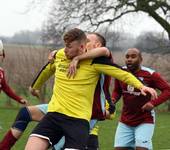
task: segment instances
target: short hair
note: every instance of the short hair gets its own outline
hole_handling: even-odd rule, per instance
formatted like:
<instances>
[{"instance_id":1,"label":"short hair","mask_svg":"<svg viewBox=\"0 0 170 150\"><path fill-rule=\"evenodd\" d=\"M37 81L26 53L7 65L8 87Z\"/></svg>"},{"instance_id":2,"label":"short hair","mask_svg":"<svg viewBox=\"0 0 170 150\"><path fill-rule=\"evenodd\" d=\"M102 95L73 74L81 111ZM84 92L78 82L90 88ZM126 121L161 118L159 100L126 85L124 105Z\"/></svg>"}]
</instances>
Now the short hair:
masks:
<instances>
[{"instance_id":1,"label":"short hair","mask_svg":"<svg viewBox=\"0 0 170 150\"><path fill-rule=\"evenodd\" d=\"M126 51L130 50L133 50L137 52L140 58L142 59L142 55L141 51L137 48L130 48ZM127 53L128 52L126 52L126 53Z\"/></svg>"},{"instance_id":2,"label":"short hair","mask_svg":"<svg viewBox=\"0 0 170 150\"><path fill-rule=\"evenodd\" d=\"M92 32L88 34L92 34L96 35L102 46L103 47L107 46L106 45L106 41L104 37L105 36L103 36L100 34L96 32Z\"/></svg>"},{"instance_id":3,"label":"short hair","mask_svg":"<svg viewBox=\"0 0 170 150\"><path fill-rule=\"evenodd\" d=\"M81 41L79 42L86 41L87 40L87 36L86 36L85 32L77 28L73 28L75 29L72 29L66 32L63 37L64 42L69 43L73 42L74 41Z\"/></svg>"}]
</instances>

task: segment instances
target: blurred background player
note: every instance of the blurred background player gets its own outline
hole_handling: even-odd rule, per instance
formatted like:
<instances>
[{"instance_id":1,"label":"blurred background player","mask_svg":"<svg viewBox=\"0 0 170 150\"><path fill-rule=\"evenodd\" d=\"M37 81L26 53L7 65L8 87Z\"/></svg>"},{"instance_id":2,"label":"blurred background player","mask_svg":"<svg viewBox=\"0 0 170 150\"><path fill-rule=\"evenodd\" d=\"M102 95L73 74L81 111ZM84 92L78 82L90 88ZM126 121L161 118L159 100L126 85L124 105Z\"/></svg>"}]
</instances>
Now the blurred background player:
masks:
<instances>
[{"instance_id":1,"label":"blurred background player","mask_svg":"<svg viewBox=\"0 0 170 150\"><path fill-rule=\"evenodd\" d=\"M27 104L27 100L17 95L16 94L10 87L7 83L5 78L5 74L3 69L0 67L0 91L2 90L4 92L10 97L21 104ZM5 52L4 50L2 41L0 39L0 59L1 63L2 63L5 57Z\"/></svg>"},{"instance_id":2,"label":"blurred background player","mask_svg":"<svg viewBox=\"0 0 170 150\"><path fill-rule=\"evenodd\" d=\"M23 105L27 104L27 100L17 95L16 94L8 84L6 81L5 76L4 70L0 67L0 91L2 90L4 92L10 97L16 101L21 104L25 104ZM2 63L5 57L5 52L4 50L2 41L0 39L0 59L1 63ZM7 139L11 134L11 132L9 132L7 136Z\"/></svg>"},{"instance_id":3,"label":"blurred background player","mask_svg":"<svg viewBox=\"0 0 170 150\"><path fill-rule=\"evenodd\" d=\"M167 81L162 78L159 73L156 72L152 69L145 67L141 65L142 61L142 56L141 51L135 48L131 48L126 51L125 56L125 65L124 69L130 72L138 78L143 84L161 91L160 95L155 99L151 100L151 96L149 94L146 96L141 95L140 91L135 88L120 81L115 80L114 90L112 94L112 98L115 104L119 100L122 95L123 97L123 109L121 114L120 121L117 128L115 138L115 145L114 143L115 150L127 150L131 149L140 150L152 150L152 138L154 130L155 122L155 113L153 108L164 102L170 98L170 87Z\"/></svg>"}]
</instances>

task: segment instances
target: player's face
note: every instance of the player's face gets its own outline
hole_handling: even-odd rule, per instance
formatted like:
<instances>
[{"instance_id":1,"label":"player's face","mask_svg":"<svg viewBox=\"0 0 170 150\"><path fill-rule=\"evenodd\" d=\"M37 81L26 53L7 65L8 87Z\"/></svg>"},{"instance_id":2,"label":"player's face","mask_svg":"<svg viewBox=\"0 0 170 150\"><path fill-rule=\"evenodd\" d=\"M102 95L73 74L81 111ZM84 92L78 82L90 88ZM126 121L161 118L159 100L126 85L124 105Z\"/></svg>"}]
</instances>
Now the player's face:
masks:
<instances>
[{"instance_id":1,"label":"player's face","mask_svg":"<svg viewBox=\"0 0 170 150\"><path fill-rule=\"evenodd\" d=\"M98 43L99 43L97 39L96 35L92 34L87 34L87 38L88 40L86 45L86 49L89 50L91 50L97 47L98 47Z\"/></svg>"},{"instance_id":2,"label":"player's face","mask_svg":"<svg viewBox=\"0 0 170 150\"><path fill-rule=\"evenodd\" d=\"M76 56L83 53L85 46L85 44L83 44L78 41L74 41L70 43L65 43L65 51L64 49L65 54L68 59L71 59Z\"/></svg>"},{"instance_id":3,"label":"player's face","mask_svg":"<svg viewBox=\"0 0 170 150\"><path fill-rule=\"evenodd\" d=\"M142 62L141 57L142 56L140 56L138 51L133 49L129 49L126 54L125 57L125 62L128 69L129 70L133 72L138 70L140 68L141 60Z\"/></svg>"}]
</instances>

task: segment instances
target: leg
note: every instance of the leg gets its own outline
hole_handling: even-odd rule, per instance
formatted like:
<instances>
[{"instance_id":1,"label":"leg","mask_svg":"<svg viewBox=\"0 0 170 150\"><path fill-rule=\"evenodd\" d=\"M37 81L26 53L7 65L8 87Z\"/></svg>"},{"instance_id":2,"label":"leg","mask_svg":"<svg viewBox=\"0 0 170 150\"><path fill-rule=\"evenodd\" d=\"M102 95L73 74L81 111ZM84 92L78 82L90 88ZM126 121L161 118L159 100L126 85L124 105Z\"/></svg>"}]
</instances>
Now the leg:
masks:
<instances>
[{"instance_id":1,"label":"leg","mask_svg":"<svg viewBox=\"0 0 170 150\"><path fill-rule=\"evenodd\" d=\"M58 143L53 146L53 150L62 150L63 147L65 142L65 137L63 136Z\"/></svg>"},{"instance_id":2,"label":"leg","mask_svg":"<svg viewBox=\"0 0 170 150\"><path fill-rule=\"evenodd\" d=\"M22 134L25 130L29 122L33 120L35 121L39 121L44 115L36 106L28 106L30 107L25 107L21 108L16 118L14 123L13 123L12 127L6 134L3 139L0 143L0 149L5 150L9 150L21 136Z\"/></svg>"},{"instance_id":3,"label":"leg","mask_svg":"<svg viewBox=\"0 0 170 150\"><path fill-rule=\"evenodd\" d=\"M83 119L74 118L66 116L62 118L64 119L62 125L62 126L65 137L65 143L64 148L71 149L71 148L74 149L83 150L85 148L89 135L89 125L88 121L87 121Z\"/></svg>"},{"instance_id":4,"label":"leg","mask_svg":"<svg viewBox=\"0 0 170 150\"><path fill-rule=\"evenodd\" d=\"M38 137L32 136L34 137L31 137L29 138L25 148L25 150L47 150L49 146L49 143L47 139L45 139Z\"/></svg>"},{"instance_id":5,"label":"leg","mask_svg":"<svg viewBox=\"0 0 170 150\"><path fill-rule=\"evenodd\" d=\"M135 141L134 132L134 127L127 126L126 124L119 122L116 132L115 137L115 145L114 143L115 150L133 150L134 148Z\"/></svg>"},{"instance_id":6,"label":"leg","mask_svg":"<svg viewBox=\"0 0 170 150\"><path fill-rule=\"evenodd\" d=\"M90 122L90 130L91 128L90 133L88 140L86 149L89 150L98 150L99 149L98 134L99 127L96 123L98 122L96 122L93 124L92 125L93 121L92 119Z\"/></svg>"},{"instance_id":7,"label":"leg","mask_svg":"<svg viewBox=\"0 0 170 150\"><path fill-rule=\"evenodd\" d=\"M135 140L136 150L152 150L152 140L154 129L154 124L153 124L146 123L142 124L136 127L135 132Z\"/></svg>"},{"instance_id":8,"label":"leg","mask_svg":"<svg viewBox=\"0 0 170 150\"><path fill-rule=\"evenodd\" d=\"M88 150L97 150L99 146L98 141L98 126L95 126L95 125L97 122L97 120L92 120L90 123L90 127L94 130L91 130L91 135L89 137L87 147ZM54 145L53 150L62 150L63 147L65 142L65 137L63 136L58 143Z\"/></svg>"},{"instance_id":9,"label":"leg","mask_svg":"<svg viewBox=\"0 0 170 150\"><path fill-rule=\"evenodd\" d=\"M96 135L90 134L88 140L87 144L87 148L85 149L90 150L98 150L99 149L98 136L99 135Z\"/></svg>"},{"instance_id":10,"label":"leg","mask_svg":"<svg viewBox=\"0 0 170 150\"><path fill-rule=\"evenodd\" d=\"M21 108L21 109L17 116L15 121L14 124L13 124L11 129L12 133L16 139L19 139L22 134L25 130L27 126L30 121L35 121L39 122L44 116L44 115L39 109L37 106L40 106L38 105L34 106L29 106L26 108L27 107Z\"/></svg>"},{"instance_id":11,"label":"leg","mask_svg":"<svg viewBox=\"0 0 170 150\"><path fill-rule=\"evenodd\" d=\"M57 117L59 117L56 114L51 112L52 113L47 113L36 127L33 131L29 138L25 148L27 150L43 150L48 148L50 146L48 145L53 145L57 143L61 138L63 135L63 134L62 130L60 126L60 122Z\"/></svg>"},{"instance_id":12,"label":"leg","mask_svg":"<svg viewBox=\"0 0 170 150\"><path fill-rule=\"evenodd\" d=\"M45 104L40 104L42 105L29 106L28 108L32 118L32 121L37 121L38 123L41 119L42 121L42 118L45 116L43 115L47 113L43 112L42 113L40 106L47 105ZM47 111L47 106L46 109Z\"/></svg>"}]
</instances>

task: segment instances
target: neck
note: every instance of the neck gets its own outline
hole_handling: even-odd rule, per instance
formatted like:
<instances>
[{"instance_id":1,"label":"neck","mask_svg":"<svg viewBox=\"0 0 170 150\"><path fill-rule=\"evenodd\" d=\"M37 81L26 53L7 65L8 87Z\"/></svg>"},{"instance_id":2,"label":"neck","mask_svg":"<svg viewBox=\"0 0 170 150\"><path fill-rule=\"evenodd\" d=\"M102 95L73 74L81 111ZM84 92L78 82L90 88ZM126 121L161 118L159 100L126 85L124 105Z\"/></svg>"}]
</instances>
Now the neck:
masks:
<instances>
[{"instance_id":1,"label":"neck","mask_svg":"<svg viewBox=\"0 0 170 150\"><path fill-rule=\"evenodd\" d=\"M128 69L130 72L135 73L139 71L140 69L141 71L141 66L137 66L139 67L133 69L133 70Z\"/></svg>"}]
</instances>

